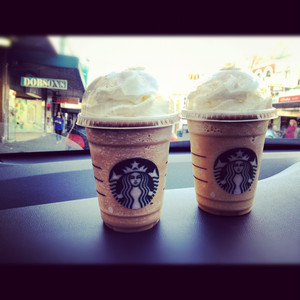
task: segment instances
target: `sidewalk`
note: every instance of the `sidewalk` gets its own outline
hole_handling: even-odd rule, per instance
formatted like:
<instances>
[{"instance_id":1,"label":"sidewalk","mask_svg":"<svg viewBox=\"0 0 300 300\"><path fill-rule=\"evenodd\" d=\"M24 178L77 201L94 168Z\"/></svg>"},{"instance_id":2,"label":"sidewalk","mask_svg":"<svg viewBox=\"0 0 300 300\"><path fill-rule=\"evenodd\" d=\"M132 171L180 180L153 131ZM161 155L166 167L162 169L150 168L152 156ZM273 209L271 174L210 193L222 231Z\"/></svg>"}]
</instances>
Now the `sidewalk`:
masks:
<instances>
[{"instance_id":1,"label":"sidewalk","mask_svg":"<svg viewBox=\"0 0 300 300\"><path fill-rule=\"evenodd\" d=\"M8 142L0 143L0 153L9 153L30 152L57 151L68 150L68 147L66 145L66 132L61 137L61 143L57 144L56 141L56 133L16 133L16 142ZM189 139L189 136L186 132L182 137L178 137L178 141L184 141ZM72 150L82 150L78 145L74 143Z\"/></svg>"},{"instance_id":2,"label":"sidewalk","mask_svg":"<svg viewBox=\"0 0 300 300\"><path fill-rule=\"evenodd\" d=\"M66 150L66 137L64 136L61 137L61 143L56 143L56 133L23 133L16 136L16 142L10 142L0 143L0 153L7 153L30 152L54 151Z\"/></svg>"}]
</instances>

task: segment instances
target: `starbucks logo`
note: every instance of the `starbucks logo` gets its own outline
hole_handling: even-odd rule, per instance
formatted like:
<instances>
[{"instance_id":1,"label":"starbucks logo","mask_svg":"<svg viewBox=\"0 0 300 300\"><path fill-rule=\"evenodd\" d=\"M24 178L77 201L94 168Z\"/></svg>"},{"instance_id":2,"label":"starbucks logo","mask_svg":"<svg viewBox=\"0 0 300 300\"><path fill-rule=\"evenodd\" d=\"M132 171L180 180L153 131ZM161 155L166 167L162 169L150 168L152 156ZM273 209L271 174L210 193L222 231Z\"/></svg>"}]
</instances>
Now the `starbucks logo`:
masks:
<instances>
[{"instance_id":1,"label":"starbucks logo","mask_svg":"<svg viewBox=\"0 0 300 300\"><path fill-rule=\"evenodd\" d=\"M150 203L156 193L159 181L159 172L157 166L152 161L141 158L133 158L124 160L116 164L111 170L109 176L109 182L111 191L115 199L124 207L132 209L138 209L144 207Z\"/></svg>"},{"instance_id":2,"label":"starbucks logo","mask_svg":"<svg viewBox=\"0 0 300 300\"><path fill-rule=\"evenodd\" d=\"M214 166L214 175L217 182L220 187L227 192L231 194L241 194L248 190L252 184L255 178L257 169L257 157L254 151L250 149L246 148L235 148L222 153L216 160Z\"/></svg>"}]
</instances>

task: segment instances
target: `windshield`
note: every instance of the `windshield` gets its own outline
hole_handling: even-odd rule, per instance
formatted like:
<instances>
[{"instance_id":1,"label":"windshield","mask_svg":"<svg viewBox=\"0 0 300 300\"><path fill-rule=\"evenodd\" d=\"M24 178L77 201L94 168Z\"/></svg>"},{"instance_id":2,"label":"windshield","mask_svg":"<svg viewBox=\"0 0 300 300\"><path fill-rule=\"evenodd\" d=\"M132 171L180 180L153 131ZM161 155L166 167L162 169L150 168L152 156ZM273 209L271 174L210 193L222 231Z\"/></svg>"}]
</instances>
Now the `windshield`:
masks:
<instances>
[{"instance_id":1,"label":"windshield","mask_svg":"<svg viewBox=\"0 0 300 300\"><path fill-rule=\"evenodd\" d=\"M277 108L278 118L271 120L266 135L266 142L291 144L300 143L300 37L296 36L75 36L0 36L0 90L0 153L88 150L89 146L86 136L85 128L77 124L77 117L81 110L82 97L87 87L98 77L113 72L120 72L126 69L136 69L151 73L158 81L160 89L171 101L174 111L179 112L185 107L188 94L195 89L203 79L222 68L233 67L253 73L264 84L272 98L272 105ZM171 148L189 144L189 133L186 120L181 119L179 123L173 125L173 133L171 139Z\"/></svg>"}]
</instances>

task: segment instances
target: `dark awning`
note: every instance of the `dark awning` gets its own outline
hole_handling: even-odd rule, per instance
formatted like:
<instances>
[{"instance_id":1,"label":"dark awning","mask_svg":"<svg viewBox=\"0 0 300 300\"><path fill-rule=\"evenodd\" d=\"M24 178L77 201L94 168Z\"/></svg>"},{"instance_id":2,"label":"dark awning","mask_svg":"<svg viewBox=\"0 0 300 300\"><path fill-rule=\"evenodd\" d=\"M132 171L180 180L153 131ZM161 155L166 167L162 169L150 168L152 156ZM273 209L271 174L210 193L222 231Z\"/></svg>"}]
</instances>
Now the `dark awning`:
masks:
<instances>
[{"instance_id":1,"label":"dark awning","mask_svg":"<svg viewBox=\"0 0 300 300\"><path fill-rule=\"evenodd\" d=\"M72 96L81 98L81 97L85 90L86 85L86 81L84 77L80 62L78 57L63 55L58 55L53 48L49 41L45 38L35 37L35 40L29 37L29 41L23 38L23 42L20 40L10 48L8 53L9 71L12 89L20 90L20 77L29 76L40 78L59 79L68 81L68 90L60 90L56 92L61 96ZM39 43L35 42L33 41L41 41ZM49 44L47 49L47 40ZM31 44L33 48L29 48Z\"/></svg>"},{"instance_id":2,"label":"dark awning","mask_svg":"<svg viewBox=\"0 0 300 300\"><path fill-rule=\"evenodd\" d=\"M296 101L292 102L283 102L273 103L273 107L280 108L299 108L300 106L300 101Z\"/></svg>"},{"instance_id":3,"label":"dark awning","mask_svg":"<svg viewBox=\"0 0 300 300\"><path fill-rule=\"evenodd\" d=\"M80 113L81 109L67 108L61 108L61 111L64 113L69 113L69 114L71 113L76 114Z\"/></svg>"}]
</instances>

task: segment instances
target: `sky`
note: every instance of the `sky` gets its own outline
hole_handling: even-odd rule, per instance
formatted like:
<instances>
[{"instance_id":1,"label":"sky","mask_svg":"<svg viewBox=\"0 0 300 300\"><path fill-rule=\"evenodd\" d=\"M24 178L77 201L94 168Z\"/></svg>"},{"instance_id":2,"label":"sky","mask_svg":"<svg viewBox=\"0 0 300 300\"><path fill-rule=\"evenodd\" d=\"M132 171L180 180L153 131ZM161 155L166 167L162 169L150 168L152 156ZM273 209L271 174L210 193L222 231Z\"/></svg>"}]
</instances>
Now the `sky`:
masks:
<instances>
[{"instance_id":1,"label":"sky","mask_svg":"<svg viewBox=\"0 0 300 300\"><path fill-rule=\"evenodd\" d=\"M82 62L87 63L89 68L88 79L88 84L98 77L105 75L111 72L117 72L129 68L141 67L147 72L155 76L159 83L160 89L166 93L184 93L194 87L197 81L187 79L189 74L199 74L201 78L216 71L225 66L226 63L234 63L236 66L246 70L249 64L250 58L254 55L266 57L277 55L286 48L290 51L295 51L300 48L300 36L72 36L67 36L67 46L70 51L64 54L78 56ZM59 48L59 36L50 36L50 39L57 48Z\"/></svg>"}]
</instances>

